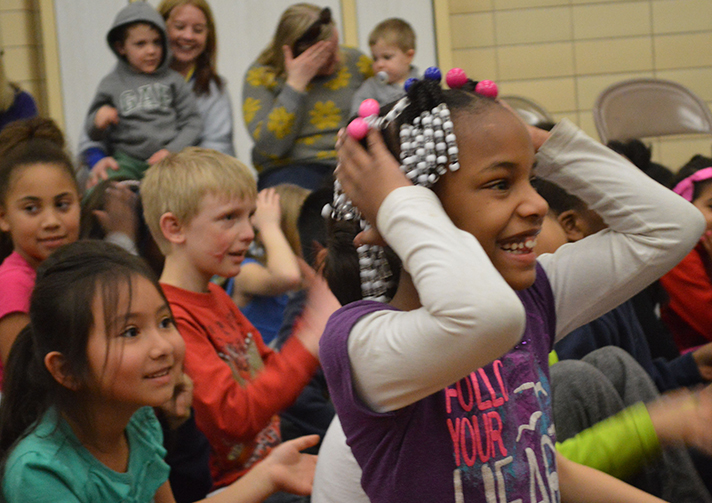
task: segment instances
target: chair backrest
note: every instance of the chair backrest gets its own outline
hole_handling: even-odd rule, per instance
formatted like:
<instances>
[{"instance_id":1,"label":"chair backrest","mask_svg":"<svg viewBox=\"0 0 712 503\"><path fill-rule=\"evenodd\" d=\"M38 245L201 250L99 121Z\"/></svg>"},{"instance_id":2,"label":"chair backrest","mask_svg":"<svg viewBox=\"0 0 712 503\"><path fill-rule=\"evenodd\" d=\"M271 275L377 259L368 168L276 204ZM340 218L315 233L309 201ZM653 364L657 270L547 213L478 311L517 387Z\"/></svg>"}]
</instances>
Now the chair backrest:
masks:
<instances>
[{"instance_id":1,"label":"chair backrest","mask_svg":"<svg viewBox=\"0 0 712 503\"><path fill-rule=\"evenodd\" d=\"M522 118L527 124L535 126L544 123L554 123L555 121L553 117L541 106L535 102L527 98L513 95L501 96L500 99L503 100L513 108Z\"/></svg>"},{"instance_id":2,"label":"chair backrest","mask_svg":"<svg viewBox=\"0 0 712 503\"><path fill-rule=\"evenodd\" d=\"M604 144L611 140L618 140L622 141L641 138L685 134L712 134L712 114L706 103L686 87L671 81L648 78L643 78L623 81L609 86L597 98L593 111L594 121L601 140Z\"/></svg>"}]
</instances>

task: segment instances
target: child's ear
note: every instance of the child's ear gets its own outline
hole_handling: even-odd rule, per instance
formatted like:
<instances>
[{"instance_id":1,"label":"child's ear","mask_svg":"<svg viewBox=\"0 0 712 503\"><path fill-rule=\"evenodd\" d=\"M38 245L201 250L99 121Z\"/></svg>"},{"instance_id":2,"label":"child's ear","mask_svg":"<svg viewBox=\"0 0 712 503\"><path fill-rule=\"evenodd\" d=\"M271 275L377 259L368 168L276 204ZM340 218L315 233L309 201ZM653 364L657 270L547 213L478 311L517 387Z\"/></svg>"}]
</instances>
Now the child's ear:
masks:
<instances>
[{"instance_id":1,"label":"child's ear","mask_svg":"<svg viewBox=\"0 0 712 503\"><path fill-rule=\"evenodd\" d=\"M0 229L4 232L10 232L10 226L6 219L6 212L4 207L0 206Z\"/></svg>"},{"instance_id":2,"label":"child's ear","mask_svg":"<svg viewBox=\"0 0 712 503\"><path fill-rule=\"evenodd\" d=\"M565 232L569 242L574 242L580 240L586 236L585 232L581 225L582 221L581 216L576 210L566 210L558 215L557 219Z\"/></svg>"},{"instance_id":3,"label":"child's ear","mask_svg":"<svg viewBox=\"0 0 712 503\"><path fill-rule=\"evenodd\" d=\"M180 221L173 213L167 212L161 216L159 223L161 231L165 239L174 244L181 244L185 241L184 228L183 224Z\"/></svg>"},{"instance_id":4,"label":"child's ear","mask_svg":"<svg viewBox=\"0 0 712 503\"><path fill-rule=\"evenodd\" d=\"M79 384L73 375L69 372L68 372L66 359L62 353L55 351L45 354L44 362L47 369L56 381L63 386L71 390L76 391L79 389Z\"/></svg>"},{"instance_id":5,"label":"child's ear","mask_svg":"<svg viewBox=\"0 0 712 503\"><path fill-rule=\"evenodd\" d=\"M126 52L124 47L124 43L120 41L116 41L115 43L114 41L114 48L116 52L122 56L126 56Z\"/></svg>"},{"instance_id":6,"label":"child's ear","mask_svg":"<svg viewBox=\"0 0 712 503\"><path fill-rule=\"evenodd\" d=\"M415 50L413 49L409 49L409 50L405 52L405 54L408 60L409 64L412 63L413 59L415 55Z\"/></svg>"}]
</instances>

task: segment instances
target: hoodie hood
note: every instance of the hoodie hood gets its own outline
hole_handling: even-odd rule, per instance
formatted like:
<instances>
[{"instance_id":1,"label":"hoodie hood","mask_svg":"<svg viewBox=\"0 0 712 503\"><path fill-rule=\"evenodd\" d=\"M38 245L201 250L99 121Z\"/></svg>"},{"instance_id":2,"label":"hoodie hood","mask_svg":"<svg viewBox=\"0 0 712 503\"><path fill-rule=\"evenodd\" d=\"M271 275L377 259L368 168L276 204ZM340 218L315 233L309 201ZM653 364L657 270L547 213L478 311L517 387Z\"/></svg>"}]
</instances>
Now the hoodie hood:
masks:
<instances>
[{"instance_id":1,"label":"hoodie hood","mask_svg":"<svg viewBox=\"0 0 712 503\"><path fill-rule=\"evenodd\" d=\"M123 56L118 53L114 45L120 38L121 27L131 24L140 23L145 23L153 26L161 33L163 51L161 63L156 71L160 71L168 67L171 57L168 42L167 31L163 17L149 4L145 1L136 1L119 11L115 18L111 28L107 35L107 41L110 48L121 62L128 65Z\"/></svg>"}]
</instances>

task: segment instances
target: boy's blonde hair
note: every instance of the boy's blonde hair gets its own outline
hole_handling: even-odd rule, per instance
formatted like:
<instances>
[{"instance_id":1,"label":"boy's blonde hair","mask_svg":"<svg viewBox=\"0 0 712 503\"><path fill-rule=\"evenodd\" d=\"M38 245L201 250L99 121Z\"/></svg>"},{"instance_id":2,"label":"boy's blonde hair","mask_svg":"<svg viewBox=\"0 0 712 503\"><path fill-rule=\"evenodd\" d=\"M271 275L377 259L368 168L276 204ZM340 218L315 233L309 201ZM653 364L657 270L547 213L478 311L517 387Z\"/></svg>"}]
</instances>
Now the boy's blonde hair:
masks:
<instances>
[{"instance_id":1,"label":"boy's blonde hair","mask_svg":"<svg viewBox=\"0 0 712 503\"><path fill-rule=\"evenodd\" d=\"M378 24L371 32L369 36L369 47L374 46L379 40L383 40L387 44L396 46L405 53L410 50L415 50L416 46L415 38L415 33L411 25L402 19L398 18L389 18Z\"/></svg>"},{"instance_id":2,"label":"boy's blonde hair","mask_svg":"<svg viewBox=\"0 0 712 503\"><path fill-rule=\"evenodd\" d=\"M170 155L147 170L140 189L145 220L155 241L163 254L167 255L171 250L170 243L164 236L160 227L160 218L168 212L172 213L181 224L187 224L200 212L200 205L206 195L212 194L228 198L255 199L257 193L256 182L249 168L233 157L213 150L197 147L187 147L179 153Z\"/></svg>"}]
</instances>

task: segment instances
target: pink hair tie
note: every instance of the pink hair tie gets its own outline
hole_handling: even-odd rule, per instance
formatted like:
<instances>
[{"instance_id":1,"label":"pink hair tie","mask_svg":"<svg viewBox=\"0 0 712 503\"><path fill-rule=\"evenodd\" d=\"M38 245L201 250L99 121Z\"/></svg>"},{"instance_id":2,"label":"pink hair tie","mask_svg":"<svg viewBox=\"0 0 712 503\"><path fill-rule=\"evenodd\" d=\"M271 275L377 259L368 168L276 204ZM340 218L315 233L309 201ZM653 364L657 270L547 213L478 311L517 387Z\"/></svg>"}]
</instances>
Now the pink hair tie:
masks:
<instances>
[{"instance_id":1,"label":"pink hair tie","mask_svg":"<svg viewBox=\"0 0 712 503\"><path fill-rule=\"evenodd\" d=\"M695 173L679 182L673 189L674 192L690 202L693 200L694 188L694 183L712 179L712 167L708 167L695 172Z\"/></svg>"}]
</instances>

